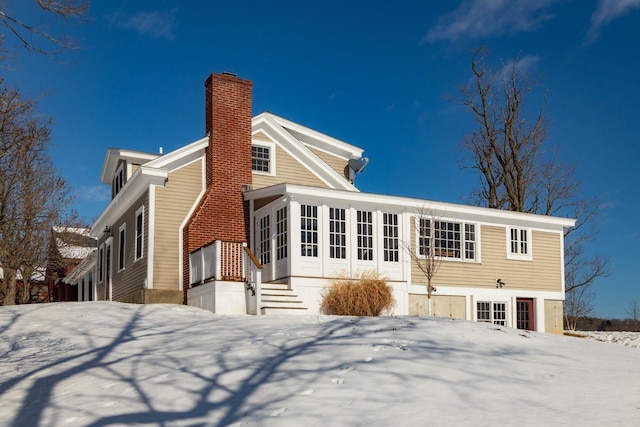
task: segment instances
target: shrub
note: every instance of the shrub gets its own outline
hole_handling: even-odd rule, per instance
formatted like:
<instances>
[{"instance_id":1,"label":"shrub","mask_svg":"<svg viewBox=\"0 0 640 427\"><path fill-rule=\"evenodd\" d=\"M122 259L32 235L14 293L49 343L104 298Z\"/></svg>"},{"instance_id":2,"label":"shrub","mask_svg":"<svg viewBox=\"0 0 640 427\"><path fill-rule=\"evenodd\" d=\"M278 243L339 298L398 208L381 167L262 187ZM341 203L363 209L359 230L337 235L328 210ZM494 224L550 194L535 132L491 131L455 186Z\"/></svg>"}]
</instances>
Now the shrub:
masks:
<instances>
[{"instance_id":1,"label":"shrub","mask_svg":"<svg viewBox=\"0 0 640 427\"><path fill-rule=\"evenodd\" d=\"M331 281L331 286L323 292L323 301L321 307L322 312L326 314L336 315L357 316L379 316L385 310L390 310L393 306L395 302L392 295L392 290L391 286L387 285L387 278L379 276L376 271L369 271L358 274L356 278L350 278L345 275Z\"/></svg>"}]
</instances>

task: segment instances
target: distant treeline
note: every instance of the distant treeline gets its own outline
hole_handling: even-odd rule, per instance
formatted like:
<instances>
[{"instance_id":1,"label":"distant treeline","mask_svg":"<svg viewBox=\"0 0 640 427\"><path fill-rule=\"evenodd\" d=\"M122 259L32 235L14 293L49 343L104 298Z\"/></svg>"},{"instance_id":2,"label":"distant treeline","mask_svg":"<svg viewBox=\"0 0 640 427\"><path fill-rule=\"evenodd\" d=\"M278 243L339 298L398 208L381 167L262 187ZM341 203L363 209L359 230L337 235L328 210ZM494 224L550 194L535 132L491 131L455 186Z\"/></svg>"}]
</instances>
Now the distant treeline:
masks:
<instances>
[{"instance_id":1,"label":"distant treeline","mask_svg":"<svg viewBox=\"0 0 640 427\"><path fill-rule=\"evenodd\" d=\"M622 319L606 319L595 317L581 317L577 319L576 330L587 331L617 331L640 332L640 320L628 319L620 320Z\"/></svg>"}]
</instances>

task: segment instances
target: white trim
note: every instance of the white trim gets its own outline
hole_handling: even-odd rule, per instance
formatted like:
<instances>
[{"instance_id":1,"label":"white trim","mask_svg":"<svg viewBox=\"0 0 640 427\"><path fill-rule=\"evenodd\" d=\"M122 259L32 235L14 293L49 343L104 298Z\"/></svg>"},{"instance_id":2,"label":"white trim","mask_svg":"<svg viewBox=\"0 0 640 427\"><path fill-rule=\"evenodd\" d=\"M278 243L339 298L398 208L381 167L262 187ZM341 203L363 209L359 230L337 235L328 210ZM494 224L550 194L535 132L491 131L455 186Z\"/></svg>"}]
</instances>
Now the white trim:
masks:
<instances>
[{"instance_id":1,"label":"white trim","mask_svg":"<svg viewBox=\"0 0 640 427\"><path fill-rule=\"evenodd\" d=\"M155 243L155 196L156 186L150 186L148 196L148 225L147 248L147 278L146 289L154 289L154 265Z\"/></svg>"},{"instance_id":2,"label":"white trim","mask_svg":"<svg viewBox=\"0 0 640 427\"><path fill-rule=\"evenodd\" d=\"M178 232L179 256L179 290L184 291L183 281L184 283L184 275L183 271L184 265L184 240L183 236L184 232L184 228L187 224L206 192L206 160L203 156L201 159L201 190L190 209L185 216L179 227Z\"/></svg>"},{"instance_id":3,"label":"white trim","mask_svg":"<svg viewBox=\"0 0 640 427\"><path fill-rule=\"evenodd\" d=\"M158 157L160 155L132 150L115 148L109 148L107 152L101 173L101 182L105 184L111 184L116 169L121 159L128 163L144 164Z\"/></svg>"},{"instance_id":4,"label":"white trim","mask_svg":"<svg viewBox=\"0 0 640 427\"><path fill-rule=\"evenodd\" d=\"M503 226L526 227L547 231L557 231L563 228L575 225L575 220L573 219L517 212L442 202L432 201L405 197L348 191L337 189L315 187L295 184L284 183L243 193L246 201L281 195L306 196L318 198L325 200L329 199L349 201L384 208L391 206L397 211L403 209L415 209L421 206L425 206L432 211L435 216L443 219L452 218L456 220L499 225Z\"/></svg>"}]
</instances>

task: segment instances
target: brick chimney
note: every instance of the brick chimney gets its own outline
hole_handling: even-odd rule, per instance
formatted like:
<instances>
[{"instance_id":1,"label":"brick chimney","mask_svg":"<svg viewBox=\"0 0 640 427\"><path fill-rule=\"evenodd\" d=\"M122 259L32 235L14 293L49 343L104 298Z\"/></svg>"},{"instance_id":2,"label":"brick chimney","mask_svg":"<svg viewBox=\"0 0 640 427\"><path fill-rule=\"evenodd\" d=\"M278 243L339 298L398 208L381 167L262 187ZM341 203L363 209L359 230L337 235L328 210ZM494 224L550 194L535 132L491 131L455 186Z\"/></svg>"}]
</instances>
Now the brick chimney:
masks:
<instances>
[{"instance_id":1,"label":"brick chimney","mask_svg":"<svg viewBox=\"0 0 640 427\"><path fill-rule=\"evenodd\" d=\"M183 275L184 289L188 289L189 273L188 257L191 252L216 240L235 242L248 242L249 220L248 203L244 202L241 190L242 184L252 184L251 149L252 94L252 82L240 79L228 73L210 75L205 84L205 112L206 131L209 136L209 144L206 150L206 192L184 230L184 267Z\"/></svg>"}]
</instances>

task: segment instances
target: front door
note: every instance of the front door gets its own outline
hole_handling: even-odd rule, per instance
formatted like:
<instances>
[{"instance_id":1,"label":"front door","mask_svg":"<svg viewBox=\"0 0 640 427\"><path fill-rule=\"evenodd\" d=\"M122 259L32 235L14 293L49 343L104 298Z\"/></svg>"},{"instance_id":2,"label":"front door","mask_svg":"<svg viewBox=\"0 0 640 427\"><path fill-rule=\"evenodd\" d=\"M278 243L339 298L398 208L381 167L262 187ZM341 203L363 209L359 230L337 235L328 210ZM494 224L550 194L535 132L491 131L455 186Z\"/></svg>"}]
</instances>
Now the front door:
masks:
<instances>
[{"instance_id":1,"label":"front door","mask_svg":"<svg viewBox=\"0 0 640 427\"><path fill-rule=\"evenodd\" d=\"M516 301L517 329L529 330L531 331L535 330L534 315L534 300L531 298L517 298Z\"/></svg>"}]
</instances>

